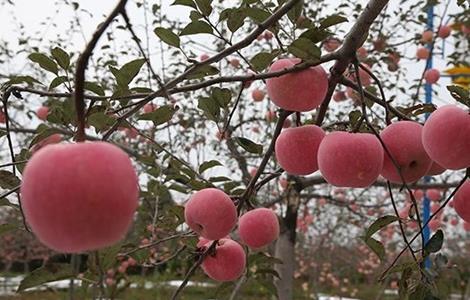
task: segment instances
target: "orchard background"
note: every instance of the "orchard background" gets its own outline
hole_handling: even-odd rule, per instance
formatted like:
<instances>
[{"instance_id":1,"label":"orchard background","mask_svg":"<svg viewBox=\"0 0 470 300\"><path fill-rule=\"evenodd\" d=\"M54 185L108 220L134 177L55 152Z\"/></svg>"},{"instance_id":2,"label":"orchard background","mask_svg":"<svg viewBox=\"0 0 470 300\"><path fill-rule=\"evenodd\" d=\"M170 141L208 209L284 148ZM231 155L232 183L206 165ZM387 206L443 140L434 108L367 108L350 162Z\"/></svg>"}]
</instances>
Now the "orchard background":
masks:
<instances>
[{"instance_id":1,"label":"orchard background","mask_svg":"<svg viewBox=\"0 0 470 300\"><path fill-rule=\"evenodd\" d=\"M469 1L388 1L382 0L360 1L221 1L202 0L150 1L24 1L0 0L0 94L2 101L0 119L1 164L0 177L0 299L317 299L324 294L361 299L470 299L469 241L470 193L468 186L470 147L470 100L468 83L470 24ZM36 200L21 187L25 167L32 158L58 143L70 145L84 141L112 143L128 154L139 180L138 206L126 237L108 247L86 251L53 251L38 239L23 211L22 198ZM190 196L213 187L225 192L239 215L264 207L277 214L280 227L279 238L256 250L237 227L231 227L229 242L201 242L197 230L185 223L185 206ZM390 161L384 129L394 123L420 124L439 107L452 104L453 113L444 115L437 127L451 133L416 138L409 127L393 132L390 147L398 148L397 156L435 142L445 149L443 158L460 164L431 174L428 151L402 166L393 163L391 169L400 180L369 171L358 177L373 177L370 183L351 184L348 171L379 165L369 158L375 155ZM98 159L89 165L78 183L73 175L63 175L72 158L54 162L54 156L43 168L55 168L57 177L37 199L69 195L49 211L67 217L69 202L80 201L80 192L71 195L61 183L70 182L75 186L105 186L115 174L96 178L94 167L107 164ZM240 273L224 283L209 278L203 261L220 257L223 243L242 247L246 259ZM277 138L290 129L318 125L331 140L333 131L350 132L326 150L286 139L283 146L275 147ZM277 93L293 97L289 103L312 96L312 89L319 105L297 112L278 103ZM205 221L220 232L227 218L218 223L210 215L231 210L209 203L201 208ZM83 228L92 216L108 215L120 210L111 205L101 210L86 207L73 211L74 216L84 215ZM320 172L284 172L293 165L303 170L315 163L318 149ZM38 289L43 284L67 279L65 288ZM264 225L249 228L247 235L266 237ZM222 272L226 275L238 267L229 254ZM416 165L424 171L409 180L406 165ZM292 65L275 70L275 64L287 58L298 58ZM422 209L424 197L431 202L431 218L424 217ZM368 135L367 146L354 146L359 133ZM433 30L427 31L429 7L434 6ZM328 74L299 77L321 66ZM457 77L444 77L443 69L457 68ZM328 173L326 156L338 152ZM433 94L433 104L425 103L425 89ZM82 231L80 226L69 237L76 242ZM432 231L429 242L424 236L426 226ZM112 218L107 223L111 229L120 221ZM436 70L425 72L432 58ZM42 182L41 169L32 181ZM20 278L13 294L10 285ZM375 142L379 149L367 154ZM282 164L281 151L288 157Z\"/></svg>"}]
</instances>

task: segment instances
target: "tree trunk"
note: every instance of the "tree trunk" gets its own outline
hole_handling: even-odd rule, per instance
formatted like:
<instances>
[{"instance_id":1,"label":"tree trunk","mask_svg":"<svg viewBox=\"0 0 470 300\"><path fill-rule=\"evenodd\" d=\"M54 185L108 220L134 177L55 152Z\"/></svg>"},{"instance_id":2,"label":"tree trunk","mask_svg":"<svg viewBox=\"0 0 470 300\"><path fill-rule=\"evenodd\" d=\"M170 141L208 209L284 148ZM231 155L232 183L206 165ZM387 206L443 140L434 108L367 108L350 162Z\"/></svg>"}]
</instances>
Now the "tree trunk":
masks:
<instances>
[{"instance_id":1,"label":"tree trunk","mask_svg":"<svg viewBox=\"0 0 470 300\"><path fill-rule=\"evenodd\" d=\"M287 206L285 215L282 219L281 226L281 232L279 238L276 243L275 250L275 256L283 261L283 264L276 264L275 269L281 277L275 280L276 289L280 300L289 300L293 299L294 278L295 264L295 250L297 217L299 204L299 193L293 189L287 193L286 200Z\"/></svg>"}]
</instances>

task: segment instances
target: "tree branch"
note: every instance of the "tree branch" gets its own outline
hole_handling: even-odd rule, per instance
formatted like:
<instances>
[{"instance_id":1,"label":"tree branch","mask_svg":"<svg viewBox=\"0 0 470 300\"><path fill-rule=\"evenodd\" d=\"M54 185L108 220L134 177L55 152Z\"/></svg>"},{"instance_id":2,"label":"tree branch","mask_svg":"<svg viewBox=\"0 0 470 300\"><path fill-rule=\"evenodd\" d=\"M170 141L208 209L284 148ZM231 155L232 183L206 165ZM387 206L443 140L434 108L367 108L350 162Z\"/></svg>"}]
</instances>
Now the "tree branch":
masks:
<instances>
[{"instance_id":1,"label":"tree branch","mask_svg":"<svg viewBox=\"0 0 470 300\"><path fill-rule=\"evenodd\" d=\"M75 74L75 86L74 97L77 116L78 124L78 130L76 136L76 140L79 142L85 140L85 106L84 94L85 72L88 62L97 43L100 38L112 21L118 14L124 11L127 0L120 0L109 16L106 19L98 28L93 35L91 41L86 45L85 49L79 57L77 61L77 66Z\"/></svg>"}]
</instances>

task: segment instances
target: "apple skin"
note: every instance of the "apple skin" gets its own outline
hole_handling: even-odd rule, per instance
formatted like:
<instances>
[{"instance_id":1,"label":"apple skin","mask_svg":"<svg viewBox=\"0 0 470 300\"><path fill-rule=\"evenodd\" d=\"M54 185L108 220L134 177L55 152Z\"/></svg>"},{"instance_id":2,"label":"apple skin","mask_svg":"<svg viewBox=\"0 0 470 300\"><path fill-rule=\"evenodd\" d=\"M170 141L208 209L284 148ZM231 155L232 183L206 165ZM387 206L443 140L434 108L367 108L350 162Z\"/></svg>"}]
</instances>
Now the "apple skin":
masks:
<instances>
[{"instance_id":1,"label":"apple skin","mask_svg":"<svg viewBox=\"0 0 470 300\"><path fill-rule=\"evenodd\" d=\"M451 32L451 27L446 25L443 25L439 27L438 32L438 36L443 39L444 39L450 36Z\"/></svg>"},{"instance_id":2,"label":"apple skin","mask_svg":"<svg viewBox=\"0 0 470 300\"><path fill-rule=\"evenodd\" d=\"M317 153L320 144L325 135L324 131L319 127L315 125L303 125L305 126L287 128L283 130L277 139L275 145L275 154L279 164L287 172L294 175L308 175L318 170Z\"/></svg>"},{"instance_id":3,"label":"apple skin","mask_svg":"<svg viewBox=\"0 0 470 300\"><path fill-rule=\"evenodd\" d=\"M277 239L280 231L278 218L277 217L273 210L266 208L258 208L247 212L240 217L239 221L238 230L241 241L246 245L253 249L259 249L268 245Z\"/></svg>"},{"instance_id":4,"label":"apple skin","mask_svg":"<svg viewBox=\"0 0 470 300\"><path fill-rule=\"evenodd\" d=\"M439 108L431 114L424 126L422 137L423 145L431 159L446 169L457 170L470 167L470 114L462 109L454 105L446 105Z\"/></svg>"},{"instance_id":5,"label":"apple skin","mask_svg":"<svg viewBox=\"0 0 470 300\"><path fill-rule=\"evenodd\" d=\"M429 69L425 71L424 76L426 83L431 84L435 84L440 78L440 72L436 69L432 68L434 69Z\"/></svg>"},{"instance_id":6,"label":"apple skin","mask_svg":"<svg viewBox=\"0 0 470 300\"><path fill-rule=\"evenodd\" d=\"M202 262L201 266L206 275L215 280L220 282L233 281L240 277L244 272L246 264L246 255L242 246L236 242L230 239L220 239L217 243L214 255L208 254ZM210 243L205 243L202 248L210 247Z\"/></svg>"},{"instance_id":7,"label":"apple skin","mask_svg":"<svg viewBox=\"0 0 470 300\"><path fill-rule=\"evenodd\" d=\"M132 222L138 203L139 188L137 175L127 154L117 147L111 144L103 142L91 142L87 143L47 145L33 156L26 165L23 175L23 181L21 187L22 205L26 220L39 240L47 246L59 252L74 253L98 249L112 245L124 238Z\"/></svg>"},{"instance_id":8,"label":"apple skin","mask_svg":"<svg viewBox=\"0 0 470 300\"><path fill-rule=\"evenodd\" d=\"M397 164L400 168L404 179L406 183L415 182L426 174L431 167L432 161L427 154L421 141L421 135L424 127L418 123L410 121L400 121L391 124L384 129L380 135L384 143ZM384 150L384 166L381 175L388 180L394 183L402 183L402 180L395 166L387 153Z\"/></svg>"},{"instance_id":9,"label":"apple skin","mask_svg":"<svg viewBox=\"0 0 470 300\"><path fill-rule=\"evenodd\" d=\"M463 185L457 191L454 196L453 205L456 212L464 221L469 222L470 222L470 180L467 179Z\"/></svg>"},{"instance_id":10,"label":"apple skin","mask_svg":"<svg viewBox=\"0 0 470 300\"><path fill-rule=\"evenodd\" d=\"M45 106L41 106L36 112L37 117L41 120L44 121L46 120L49 113L49 108Z\"/></svg>"},{"instance_id":11,"label":"apple skin","mask_svg":"<svg viewBox=\"0 0 470 300\"><path fill-rule=\"evenodd\" d=\"M427 48L423 47L421 47L417 49L416 56L418 60L425 60L429 58L430 52Z\"/></svg>"},{"instance_id":12,"label":"apple skin","mask_svg":"<svg viewBox=\"0 0 470 300\"><path fill-rule=\"evenodd\" d=\"M470 230L470 222L464 222L463 225L464 230L467 232L469 232Z\"/></svg>"},{"instance_id":13,"label":"apple skin","mask_svg":"<svg viewBox=\"0 0 470 300\"><path fill-rule=\"evenodd\" d=\"M439 163L433 162L430 169L427 173L426 175L431 176L435 176L441 174L446 171L446 169L438 164Z\"/></svg>"},{"instance_id":14,"label":"apple skin","mask_svg":"<svg viewBox=\"0 0 470 300\"><path fill-rule=\"evenodd\" d=\"M238 218L236 208L230 197L222 191L215 188L205 188L193 194L185 206L185 220L188 226L202 237L211 240L217 240L223 238L229 234L235 226Z\"/></svg>"},{"instance_id":15,"label":"apple skin","mask_svg":"<svg viewBox=\"0 0 470 300\"><path fill-rule=\"evenodd\" d=\"M427 197L430 201L437 202L441 199L442 195L441 191L438 189L430 189L426 191L426 195Z\"/></svg>"},{"instance_id":16,"label":"apple skin","mask_svg":"<svg viewBox=\"0 0 470 300\"><path fill-rule=\"evenodd\" d=\"M301 112L310 111L318 107L323 101L326 95L328 87L328 75L322 66L318 65L301 71L290 73L277 77L270 78L266 80L267 92L272 102L281 108L290 111L297 111ZM296 58L290 59L282 59L278 60L271 65L269 72L275 72L291 68L302 61Z\"/></svg>"},{"instance_id":17,"label":"apple skin","mask_svg":"<svg viewBox=\"0 0 470 300\"><path fill-rule=\"evenodd\" d=\"M430 30L427 30L423 32L421 36L421 42L425 43L429 43L432 42L434 33Z\"/></svg>"},{"instance_id":18,"label":"apple skin","mask_svg":"<svg viewBox=\"0 0 470 300\"><path fill-rule=\"evenodd\" d=\"M382 169L384 155L382 147L378 139L374 135L366 133L351 133L336 131L325 136L320 145L318 152L318 163L320 171L327 182L338 187L368 187L377 179Z\"/></svg>"},{"instance_id":19,"label":"apple skin","mask_svg":"<svg viewBox=\"0 0 470 300\"><path fill-rule=\"evenodd\" d=\"M33 154L35 153L47 145L52 144L56 144L61 142L62 140L62 135L57 133L56 133L47 137L34 145L33 146L31 149L31 153Z\"/></svg>"},{"instance_id":20,"label":"apple skin","mask_svg":"<svg viewBox=\"0 0 470 300\"><path fill-rule=\"evenodd\" d=\"M258 102L260 102L264 100L265 96L265 92L259 89L256 89L252 91L252 97L253 101Z\"/></svg>"}]
</instances>

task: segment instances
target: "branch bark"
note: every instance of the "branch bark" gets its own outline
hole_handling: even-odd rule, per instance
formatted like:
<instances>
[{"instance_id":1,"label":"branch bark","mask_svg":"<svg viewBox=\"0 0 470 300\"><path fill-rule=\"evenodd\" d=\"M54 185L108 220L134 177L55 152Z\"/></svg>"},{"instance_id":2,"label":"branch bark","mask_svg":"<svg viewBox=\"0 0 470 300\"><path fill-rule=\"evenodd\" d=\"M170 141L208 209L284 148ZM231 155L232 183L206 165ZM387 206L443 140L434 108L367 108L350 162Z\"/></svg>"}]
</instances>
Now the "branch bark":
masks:
<instances>
[{"instance_id":1,"label":"branch bark","mask_svg":"<svg viewBox=\"0 0 470 300\"><path fill-rule=\"evenodd\" d=\"M120 0L111 13L102 24L101 23L93 35L91 41L86 45L85 49L79 57L77 61L77 66L75 74L75 86L74 97L78 123L78 129L76 137L76 140L80 142L85 140L85 105L84 93L85 73L88 63L88 61L91 56L93 51L96 46L99 39L116 16L120 13L124 11L127 0Z\"/></svg>"}]
</instances>

